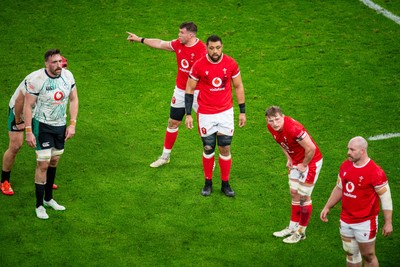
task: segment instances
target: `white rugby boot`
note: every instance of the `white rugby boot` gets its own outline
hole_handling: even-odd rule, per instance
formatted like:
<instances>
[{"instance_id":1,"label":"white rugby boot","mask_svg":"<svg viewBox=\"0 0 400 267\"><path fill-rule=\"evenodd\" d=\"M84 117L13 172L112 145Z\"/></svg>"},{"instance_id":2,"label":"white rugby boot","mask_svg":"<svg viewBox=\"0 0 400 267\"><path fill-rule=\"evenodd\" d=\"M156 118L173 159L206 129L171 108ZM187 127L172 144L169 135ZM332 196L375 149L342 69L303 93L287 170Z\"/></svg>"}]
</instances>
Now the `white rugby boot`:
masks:
<instances>
[{"instance_id":1,"label":"white rugby boot","mask_svg":"<svg viewBox=\"0 0 400 267\"><path fill-rule=\"evenodd\" d=\"M54 209L54 210L58 210L61 211L67 209L64 206L60 205L53 199L49 200L51 201L44 201L44 205L47 206L48 206Z\"/></svg>"},{"instance_id":2,"label":"white rugby boot","mask_svg":"<svg viewBox=\"0 0 400 267\"><path fill-rule=\"evenodd\" d=\"M170 162L170 158L167 158L159 157L156 161L150 164L150 167L155 168L156 168L169 163Z\"/></svg>"},{"instance_id":3,"label":"white rugby boot","mask_svg":"<svg viewBox=\"0 0 400 267\"><path fill-rule=\"evenodd\" d=\"M286 227L286 228L280 231L275 232L274 231L273 236L278 237L286 237L293 234L294 232L295 234L295 231L290 229L288 228L290 227Z\"/></svg>"},{"instance_id":4,"label":"white rugby boot","mask_svg":"<svg viewBox=\"0 0 400 267\"><path fill-rule=\"evenodd\" d=\"M43 206L39 206L39 207L35 209L37 217L40 219L48 219L49 217L47 213L46 214L46 210Z\"/></svg>"},{"instance_id":5,"label":"white rugby boot","mask_svg":"<svg viewBox=\"0 0 400 267\"><path fill-rule=\"evenodd\" d=\"M284 243L289 243L287 244L293 243L297 243L302 240L306 239L306 235L304 233L302 234L297 231L290 236L284 239L283 240Z\"/></svg>"}]
</instances>

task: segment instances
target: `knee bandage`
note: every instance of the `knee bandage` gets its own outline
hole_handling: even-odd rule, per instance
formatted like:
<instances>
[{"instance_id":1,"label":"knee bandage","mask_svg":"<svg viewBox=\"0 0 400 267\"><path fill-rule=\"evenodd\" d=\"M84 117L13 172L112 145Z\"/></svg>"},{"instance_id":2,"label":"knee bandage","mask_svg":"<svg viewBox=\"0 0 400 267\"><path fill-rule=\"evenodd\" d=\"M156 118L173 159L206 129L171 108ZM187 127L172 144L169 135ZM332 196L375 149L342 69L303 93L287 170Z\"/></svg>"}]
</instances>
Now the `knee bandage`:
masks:
<instances>
[{"instance_id":1,"label":"knee bandage","mask_svg":"<svg viewBox=\"0 0 400 267\"><path fill-rule=\"evenodd\" d=\"M289 185L290 189L297 190L298 190L299 185L298 181L294 181L290 179L289 180Z\"/></svg>"},{"instance_id":2,"label":"knee bandage","mask_svg":"<svg viewBox=\"0 0 400 267\"><path fill-rule=\"evenodd\" d=\"M354 264L356 264L362 262L362 258L360 252L358 244L355 239L351 238L351 239L342 240L343 245L343 249L347 252L347 262Z\"/></svg>"},{"instance_id":3,"label":"knee bandage","mask_svg":"<svg viewBox=\"0 0 400 267\"><path fill-rule=\"evenodd\" d=\"M58 149L52 148L51 152L51 156L59 156L63 154L64 150L65 149Z\"/></svg>"},{"instance_id":4,"label":"knee bandage","mask_svg":"<svg viewBox=\"0 0 400 267\"><path fill-rule=\"evenodd\" d=\"M298 186L298 191L300 195L307 196L311 196L312 192L314 188L314 186L307 186L300 184Z\"/></svg>"},{"instance_id":5,"label":"knee bandage","mask_svg":"<svg viewBox=\"0 0 400 267\"><path fill-rule=\"evenodd\" d=\"M204 153L208 155L214 153L216 144L216 133L205 137L202 137L203 145L204 149Z\"/></svg>"},{"instance_id":6,"label":"knee bandage","mask_svg":"<svg viewBox=\"0 0 400 267\"><path fill-rule=\"evenodd\" d=\"M43 150L36 150L37 160L38 161L50 161L52 154L51 149L45 149Z\"/></svg>"}]
</instances>

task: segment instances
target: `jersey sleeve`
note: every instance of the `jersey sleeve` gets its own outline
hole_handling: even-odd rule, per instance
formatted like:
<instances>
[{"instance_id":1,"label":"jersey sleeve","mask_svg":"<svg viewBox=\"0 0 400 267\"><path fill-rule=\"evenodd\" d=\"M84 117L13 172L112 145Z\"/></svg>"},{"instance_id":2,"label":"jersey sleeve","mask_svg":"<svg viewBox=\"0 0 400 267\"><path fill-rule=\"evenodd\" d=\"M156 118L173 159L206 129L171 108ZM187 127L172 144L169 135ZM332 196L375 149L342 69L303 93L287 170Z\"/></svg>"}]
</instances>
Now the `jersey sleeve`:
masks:
<instances>
[{"instance_id":1,"label":"jersey sleeve","mask_svg":"<svg viewBox=\"0 0 400 267\"><path fill-rule=\"evenodd\" d=\"M346 161L345 161L341 164L340 168L336 184L340 189L343 189L342 184L342 176L343 178L346 172L347 168L347 166L348 162Z\"/></svg>"},{"instance_id":2,"label":"jersey sleeve","mask_svg":"<svg viewBox=\"0 0 400 267\"><path fill-rule=\"evenodd\" d=\"M386 185L388 182L387 176L386 175L384 171L378 166L377 166L375 174L374 174L375 176L373 180L373 184L374 188L379 188Z\"/></svg>"},{"instance_id":3,"label":"jersey sleeve","mask_svg":"<svg viewBox=\"0 0 400 267\"><path fill-rule=\"evenodd\" d=\"M63 69L64 72L65 70L65 76L70 82L71 86L70 90L71 88L71 91L75 89L76 87L75 80L73 74L68 70L67 69Z\"/></svg>"},{"instance_id":4,"label":"jersey sleeve","mask_svg":"<svg viewBox=\"0 0 400 267\"><path fill-rule=\"evenodd\" d=\"M238 65L236 61L232 59L232 78L235 78L240 75L240 70Z\"/></svg>"},{"instance_id":5,"label":"jersey sleeve","mask_svg":"<svg viewBox=\"0 0 400 267\"><path fill-rule=\"evenodd\" d=\"M304 127L298 122L292 118L290 117L285 116L285 123L288 134L293 142L298 142L302 140L307 136L307 132L306 132Z\"/></svg>"},{"instance_id":6,"label":"jersey sleeve","mask_svg":"<svg viewBox=\"0 0 400 267\"><path fill-rule=\"evenodd\" d=\"M32 76L34 77L28 77L30 78L26 79L26 92L32 95L37 96L38 96L41 88L40 87L38 83L39 81L37 80L39 80L37 76Z\"/></svg>"},{"instance_id":7,"label":"jersey sleeve","mask_svg":"<svg viewBox=\"0 0 400 267\"><path fill-rule=\"evenodd\" d=\"M291 128L294 138L295 136L296 142L299 142L305 139L307 136L308 135L304 127L298 122L292 119L293 120L293 124L292 130Z\"/></svg>"},{"instance_id":8,"label":"jersey sleeve","mask_svg":"<svg viewBox=\"0 0 400 267\"><path fill-rule=\"evenodd\" d=\"M175 51L177 51L178 46L180 43L178 39L176 39L171 41L170 40L169 44L171 48Z\"/></svg>"}]
</instances>

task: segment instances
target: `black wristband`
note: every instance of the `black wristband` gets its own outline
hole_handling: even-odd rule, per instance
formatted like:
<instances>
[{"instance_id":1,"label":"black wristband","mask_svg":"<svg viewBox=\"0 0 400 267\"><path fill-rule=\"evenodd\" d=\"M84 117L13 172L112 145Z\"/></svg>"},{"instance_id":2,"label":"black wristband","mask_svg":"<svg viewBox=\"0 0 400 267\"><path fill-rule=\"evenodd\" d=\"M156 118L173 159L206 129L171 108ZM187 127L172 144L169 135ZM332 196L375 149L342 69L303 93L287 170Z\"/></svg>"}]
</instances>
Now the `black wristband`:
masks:
<instances>
[{"instance_id":1,"label":"black wristband","mask_svg":"<svg viewBox=\"0 0 400 267\"><path fill-rule=\"evenodd\" d=\"M144 43L145 38L141 38L141 43Z\"/></svg>"},{"instance_id":2,"label":"black wristband","mask_svg":"<svg viewBox=\"0 0 400 267\"><path fill-rule=\"evenodd\" d=\"M16 125L19 125L24 123L24 121L22 119L21 121L17 123L16 121Z\"/></svg>"},{"instance_id":3,"label":"black wristband","mask_svg":"<svg viewBox=\"0 0 400 267\"><path fill-rule=\"evenodd\" d=\"M240 113L245 113L245 103L241 103L243 104L239 104Z\"/></svg>"},{"instance_id":4,"label":"black wristband","mask_svg":"<svg viewBox=\"0 0 400 267\"><path fill-rule=\"evenodd\" d=\"M194 99L194 95L192 94L185 94L185 109L186 115L191 115L192 107Z\"/></svg>"}]
</instances>

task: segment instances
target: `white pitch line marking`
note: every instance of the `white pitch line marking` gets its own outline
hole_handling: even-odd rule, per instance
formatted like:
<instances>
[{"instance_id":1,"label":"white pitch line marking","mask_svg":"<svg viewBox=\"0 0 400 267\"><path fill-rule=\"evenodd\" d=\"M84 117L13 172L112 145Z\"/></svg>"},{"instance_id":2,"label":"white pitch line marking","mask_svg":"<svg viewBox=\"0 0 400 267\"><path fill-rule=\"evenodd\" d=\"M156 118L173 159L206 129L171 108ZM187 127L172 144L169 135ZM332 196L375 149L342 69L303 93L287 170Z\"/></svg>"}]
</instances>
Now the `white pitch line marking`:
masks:
<instances>
[{"instance_id":1,"label":"white pitch line marking","mask_svg":"<svg viewBox=\"0 0 400 267\"><path fill-rule=\"evenodd\" d=\"M374 136L369 137L368 140L374 141L377 140L382 140L391 138L400 137L400 133L388 133L386 134L382 134Z\"/></svg>"},{"instance_id":2,"label":"white pitch line marking","mask_svg":"<svg viewBox=\"0 0 400 267\"><path fill-rule=\"evenodd\" d=\"M381 14L390 19L396 23L400 25L400 17L395 15L389 11L376 4L372 1L368 0L359 0L362 2L370 8L376 11Z\"/></svg>"}]
</instances>

